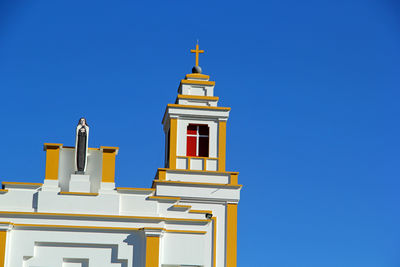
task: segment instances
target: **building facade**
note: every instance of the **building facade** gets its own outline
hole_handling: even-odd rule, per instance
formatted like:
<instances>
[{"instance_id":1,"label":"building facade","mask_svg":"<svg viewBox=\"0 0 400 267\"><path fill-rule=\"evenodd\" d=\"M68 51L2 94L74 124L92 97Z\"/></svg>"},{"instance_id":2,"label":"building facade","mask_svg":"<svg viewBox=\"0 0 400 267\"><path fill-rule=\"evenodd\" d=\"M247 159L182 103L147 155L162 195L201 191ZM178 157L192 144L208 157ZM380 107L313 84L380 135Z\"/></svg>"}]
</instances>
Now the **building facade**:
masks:
<instances>
[{"instance_id":1,"label":"building facade","mask_svg":"<svg viewBox=\"0 0 400 267\"><path fill-rule=\"evenodd\" d=\"M236 266L237 222L237 209L241 187L238 183L238 173L226 171L226 131L230 108L218 106L218 97L214 96L214 83L208 75L201 74L201 69L198 65L198 54L204 52L197 47L192 52L196 53L196 67L180 81L176 103L167 105L162 122L165 135L165 166L157 170L150 188L126 188L116 187L115 174L115 163L118 147L82 148L87 160L84 171L77 171L76 160L79 145L68 146L45 142L46 162L45 178L43 183L3 182L0 194L0 266L13 267L97 267L101 266L130 267L181 267L209 267Z\"/></svg>"}]
</instances>

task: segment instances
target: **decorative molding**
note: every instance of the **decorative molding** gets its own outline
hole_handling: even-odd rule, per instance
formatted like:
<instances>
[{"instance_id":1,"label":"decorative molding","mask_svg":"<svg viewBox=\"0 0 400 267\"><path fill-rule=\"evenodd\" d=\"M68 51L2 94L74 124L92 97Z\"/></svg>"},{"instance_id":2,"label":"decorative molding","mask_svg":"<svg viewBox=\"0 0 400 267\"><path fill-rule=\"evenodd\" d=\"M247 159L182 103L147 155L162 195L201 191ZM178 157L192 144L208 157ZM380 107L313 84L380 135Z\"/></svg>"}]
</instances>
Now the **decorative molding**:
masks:
<instances>
[{"instance_id":1,"label":"decorative molding","mask_svg":"<svg viewBox=\"0 0 400 267\"><path fill-rule=\"evenodd\" d=\"M200 224L204 225L209 223L211 220L194 219L186 218L172 218L162 217L140 216L134 216L112 215L88 214L80 214L58 213L30 212L1 211L0 211L0 217L13 217L24 218L37 217L58 219L67 218L75 220L108 221L141 221L164 222L168 223L193 224Z\"/></svg>"},{"instance_id":2,"label":"decorative molding","mask_svg":"<svg viewBox=\"0 0 400 267\"><path fill-rule=\"evenodd\" d=\"M70 195L85 196L97 196L100 194L96 193L80 192L66 192L63 191L59 192L59 195Z\"/></svg>"}]
</instances>

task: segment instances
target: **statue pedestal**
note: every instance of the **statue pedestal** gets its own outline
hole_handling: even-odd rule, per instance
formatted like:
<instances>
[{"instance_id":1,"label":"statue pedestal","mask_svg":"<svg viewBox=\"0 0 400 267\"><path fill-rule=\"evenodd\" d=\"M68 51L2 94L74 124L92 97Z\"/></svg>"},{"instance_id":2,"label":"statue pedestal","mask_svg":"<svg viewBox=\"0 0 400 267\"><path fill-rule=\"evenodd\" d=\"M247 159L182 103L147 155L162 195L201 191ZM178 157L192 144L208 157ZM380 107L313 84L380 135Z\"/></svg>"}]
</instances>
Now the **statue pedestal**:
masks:
<instances>
[{"instance_id":1,"label":"statue pedestal","mask_svg":"<svg viewBox=\"0 0 400 267\"><path fill-rule=\"evenodd\" d=\"M90 193L90 175L80 174L72 174L71 177L69 184L69 191L72 192L79 192Z\"/></svg>"},{"instance_id":2,"label":"statue pedestal","mask_svg":"<svg viewBox=\"0 0 400 267\"><path fill-rule=\"evenodd\" d=\"M118 192L115 189L115 183L107 182L101 182L99 192L101 194L115 194Z\"/></svg>"},{"instance_id":3,"label":"statue pedestal","mask_svg":"<svg viewBox=\"0 0 400 267\"><path fill-rule=\"evenodd\" d=\"M60 192L59 181L57 180L53 180L45 179L42 187L42 191L47 191Z\"/></svg>"}]
</instances>

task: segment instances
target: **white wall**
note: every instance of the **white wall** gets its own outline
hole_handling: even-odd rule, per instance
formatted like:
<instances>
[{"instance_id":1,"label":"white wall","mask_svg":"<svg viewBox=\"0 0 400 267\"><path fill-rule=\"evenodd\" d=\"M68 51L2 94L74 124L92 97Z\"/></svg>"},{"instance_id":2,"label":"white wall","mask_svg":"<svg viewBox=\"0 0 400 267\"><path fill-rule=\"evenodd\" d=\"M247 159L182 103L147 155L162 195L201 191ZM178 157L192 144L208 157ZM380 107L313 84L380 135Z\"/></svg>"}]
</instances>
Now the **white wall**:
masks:
<instances>
[{"instance_id":1,"label":"white wall","mask_svg":"<svg viewBox=\"0 0 400 267\"><path fill-rule=\"evenodd\" d=\"M187 130L187 126L190 124L204 124L208 125L209 129L209 157L218 157L217 151L218 137L218 120L207 120L183 118L178 118L178 129L177 152L177 156L186 156L186 152Z\"/></svg>"}]
</instances>

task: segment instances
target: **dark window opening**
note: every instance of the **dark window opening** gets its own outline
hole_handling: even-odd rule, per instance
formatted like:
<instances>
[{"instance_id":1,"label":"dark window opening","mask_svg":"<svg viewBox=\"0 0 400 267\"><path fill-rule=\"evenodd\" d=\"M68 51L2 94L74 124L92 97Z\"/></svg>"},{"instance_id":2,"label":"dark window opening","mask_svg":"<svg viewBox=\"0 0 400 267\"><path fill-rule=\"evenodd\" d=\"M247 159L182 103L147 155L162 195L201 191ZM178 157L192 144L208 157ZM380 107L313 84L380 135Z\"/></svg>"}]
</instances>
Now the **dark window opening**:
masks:
<instances>
[{"instance_id":1,"label":"dark window opening","mask_svg":"<svg viewBox=\"0 0 400 267\"><path fill-rule=\"evenodd\" d=\"M187 128L187 156L209 157L209 129L208 125L189 124Z\"/></svg>"}]
</instances>

